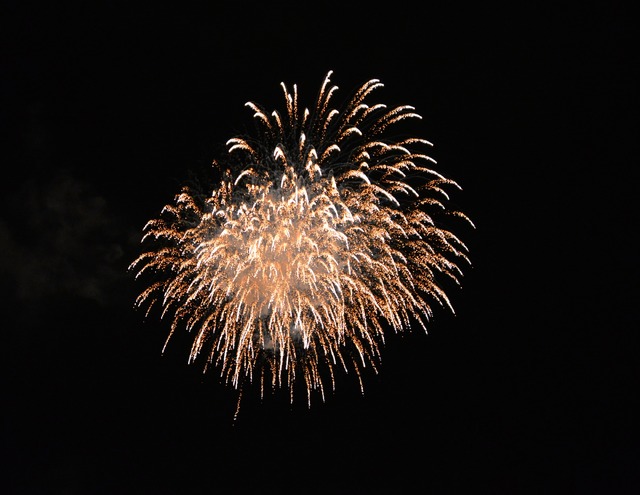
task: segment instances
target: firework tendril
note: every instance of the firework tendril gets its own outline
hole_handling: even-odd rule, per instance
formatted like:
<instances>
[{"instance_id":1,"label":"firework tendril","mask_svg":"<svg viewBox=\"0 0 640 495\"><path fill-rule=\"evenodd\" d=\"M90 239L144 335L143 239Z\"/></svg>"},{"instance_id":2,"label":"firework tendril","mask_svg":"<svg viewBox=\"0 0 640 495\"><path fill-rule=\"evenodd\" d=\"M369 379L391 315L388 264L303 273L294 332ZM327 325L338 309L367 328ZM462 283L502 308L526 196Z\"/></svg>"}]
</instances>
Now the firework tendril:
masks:
<instances>
[{"instance_id":1,"label":"firework tendril","mask_svg":"<svg viewBox=\"0 0 640 495\"><path fill-rule=\"evenodd\" d=\"M205 193L185 185L172 203L164 207L159 217L146 223L142 242L152 246L130 264L137 277L146 276L151 280L136 300L136 306L161 307L161 317L170 315L171 327L165 348L175 331L184 327L194 336L188 362L205 355L205 369L214 367L226 383L240 390L243 383L259 379L263 393L266 386L288 389L293 402L294 383L302 383L310 406L313 392L319 392L324 402L327 390L335 390L337 371L354 372L364 393L362 373L367 366L377 372L386 333L408 331L413 323L425 329L436 304L454 310L440 280L449 279L459 284L463 265L470 265L467 246L440 219L457 217L473 227L469 217L451 208L447 189L460 187L433 169L435 161L423 151L432 145L422 138L397 138L388 129L407 119L421 119L412 107L365 103L373 91L383 86L377 78L368 81L338 110L331 105L337 87L330 84L331 71L326 75L312 110L300 108L296 84L291 92L283 82L286 111L269 113L256 103L248 102L256 123L255 135L229 139L227 156L213 164L220 174L218 186Z\"/></svg>"}]
</instances>

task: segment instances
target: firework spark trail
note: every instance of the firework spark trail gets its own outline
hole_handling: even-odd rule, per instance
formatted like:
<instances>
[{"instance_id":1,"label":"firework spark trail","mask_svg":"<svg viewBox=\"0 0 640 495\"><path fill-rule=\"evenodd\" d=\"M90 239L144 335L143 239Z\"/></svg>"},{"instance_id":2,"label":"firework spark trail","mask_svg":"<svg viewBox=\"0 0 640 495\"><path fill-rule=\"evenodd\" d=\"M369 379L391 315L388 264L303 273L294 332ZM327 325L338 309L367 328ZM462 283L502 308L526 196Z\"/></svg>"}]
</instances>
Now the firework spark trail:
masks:
<instances>
[{"instance_id":1,"label":"firework spark trail","mask_svg":"<svg viewBox=\"0 0 640 495\"><path fill-rule=\"evenodd\" d=\"M194 335L189 362L206 352L206 364L217 367L225 381L237 388L258 376L263 392L265 383L289 389L292 401L295 381L303 380L309 405L313 390L325 398L326 380L335 389L335 369L354 370L362 388L361 371L368 366L378 370L385 331L402 332L416 322L425 329L435 303L453 309L439 281L441 276L459 283L462 263L469 264L466 245L455 235L435 222L438 215L456 216L473 225L465 214L448 208L447 188L460 186L433 170L434 160L419 150L432 145L424 139L388 137L388 128L406 119L421 118L410 105L388 109L384 104L369 105L364 101L383 84L374 78L360 87L340 112L330 105L337 87L330 84L331 71L327 74L312 110L299 108L297 86L290 92L282 82L286 103L286 113L268 112L255 103L247 103L258 126L254 137L234 137L228 141L228 155L217 166L223 178L212 192L204 194L194 188L185 187L157 218L146 223L143 241L154 243L150 250L140 255L130 266L139 276L148 271L154 278L136 300L136 305L162 306L162 316L173 315L168 341L181 324Z\"/></svg>"}]
</instances>

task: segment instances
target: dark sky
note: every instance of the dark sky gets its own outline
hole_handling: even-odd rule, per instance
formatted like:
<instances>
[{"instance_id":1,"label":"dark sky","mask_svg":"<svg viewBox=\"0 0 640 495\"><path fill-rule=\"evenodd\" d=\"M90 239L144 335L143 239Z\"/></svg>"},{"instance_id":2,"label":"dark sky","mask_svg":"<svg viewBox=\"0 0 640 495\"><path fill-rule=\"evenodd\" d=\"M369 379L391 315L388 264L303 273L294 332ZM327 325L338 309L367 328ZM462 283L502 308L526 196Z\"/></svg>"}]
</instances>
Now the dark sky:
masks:
<instances>
[{"instance_id":1,"label":"dark sky","mask_svg":"<svg viewBox=\"0 0 640 495\"><path fill-rule=\"evenodd\" d=\"M590 7L533 3L528 7L495 4L432 6L400 3L346 8L344 2L256 6L242 2L170 2L4 2L0 12L0 129L3 171L0 217L0 287L3 304L3 481L6 494L148 494L253 493L409 494L640 493L640 439L634 431L638 411L637 314L637 225L638 53L631 48L637 25L624 5L613 1ZM297 84L302 98L311 101L329 69L343 96L372 77L384 82L379 98L390 104L411 104L423 117L418 131L433 144L439 171L463 185L453 198L478 227L460 232L470 248L473 267L465 272L462 289L450 293L457 315L437 309L427 336L420 330L388 337L379 374L366 375L364 397L347 378L323 403L290 402L284 393L259 400L256 390L246 390L238 420L232 423L237 393L187 361L189 335L180 335L161 353L169 325L132 308L140 288L126 268L139 252L142 226L170 200L192 171L203 171L225 148L224 143L252 123L246 100L281 108L281 83Z\"/></svg>"}]
</instances>

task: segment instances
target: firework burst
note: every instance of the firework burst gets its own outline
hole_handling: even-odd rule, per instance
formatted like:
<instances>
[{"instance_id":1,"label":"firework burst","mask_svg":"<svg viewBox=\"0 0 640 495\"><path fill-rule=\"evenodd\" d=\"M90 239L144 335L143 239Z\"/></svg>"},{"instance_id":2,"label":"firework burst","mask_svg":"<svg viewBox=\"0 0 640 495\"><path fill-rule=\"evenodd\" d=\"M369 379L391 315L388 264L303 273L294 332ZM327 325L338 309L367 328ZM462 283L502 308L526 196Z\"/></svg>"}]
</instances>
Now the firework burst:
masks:
<instances>
[{"instance_id":1,"label":"firework burst","mask_svg":"<svg viewBox=\"0 0 640 495\"><path fill-rule=\"evenodd\" d=\"M331 104L336 89L327 73L312 110L300 107L296 85L291 92L282 82L286 105L284 113L270 112L249 101L256 124L256 135L229 139L227 155L214 165L221 175L212 192L186 186L144 229L143 242L153 245L130 265L137 275L148 274L152 279L137 299L135 305L160 306L162 316L171 315L171 328L167 342L180 326L194 334L189 362L204 354L206 365L217 368L225 382L239 389L244 382L260 379L261 387L288 388L293 402L293 384L302 380L309 404L314 390L322 395L335 388L336 369L356 373L362 390L362 369L378 369L386 331L405 332L414 324L426 329L434 304L452 308L440 279L460 280L462 264L469 264L466 245L437 219L455 215L472 224L464 214L450 208L446 189L460 187L431 168L436 162L424 152L432 144L421 138L396 138L388 130L403 120L421 118L411 106L388 107L366 102L373 91L383 86L377 79L369 80L338 110Z\"/></svg>"}]
</instances>

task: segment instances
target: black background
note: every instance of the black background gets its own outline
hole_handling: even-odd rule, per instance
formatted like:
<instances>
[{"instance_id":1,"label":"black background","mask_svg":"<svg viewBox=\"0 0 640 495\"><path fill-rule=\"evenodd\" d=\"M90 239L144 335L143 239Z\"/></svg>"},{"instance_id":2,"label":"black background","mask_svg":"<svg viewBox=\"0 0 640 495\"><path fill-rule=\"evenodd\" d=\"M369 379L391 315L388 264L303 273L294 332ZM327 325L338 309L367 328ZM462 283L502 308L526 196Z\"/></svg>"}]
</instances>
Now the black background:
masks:
<instances>
[{"instance_id":1,"label":"black background","mask_svg":"<svg viewBox=\"0 0 640 495\"><path fill-rule=\"evenodd\" d=\"M253 4L242 2L94 2L3 2L0 33L2 184L0 223L2 319L4 494L149 494L244 493L623 494L640 492L640 442L634 429L638 412L637 317L637 97L638 53L632 49L637 24L624 4L581 5L421 4L400 3L347 7L345 3ZM189 335L180 335L161 353L169 325L132 308L139 288L126 268L138 253L142 227L172 198L192 170L203 170L224 151L224 143L251 123L246 100L281 109L280 81L296 85L308 106L329 69L342 97L369 79L378 78L386 85L375 96L390 105L411 104L423 117L417 132L433 143L439 171L463 185L453 199L478 227L459 232L470 248L473 267L466 271L462 289L450 293L457 315L437 309L427 336L420 330L388 337L379 374L365 375L365 396L347 379L323 402L288 401L286 393L259 398L256 390L245 391L237 421L232 421L238 393L187 361Z\"/></svg>"}]
</instances>

